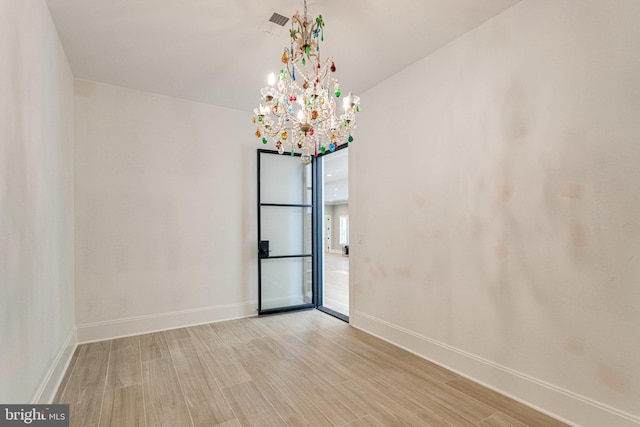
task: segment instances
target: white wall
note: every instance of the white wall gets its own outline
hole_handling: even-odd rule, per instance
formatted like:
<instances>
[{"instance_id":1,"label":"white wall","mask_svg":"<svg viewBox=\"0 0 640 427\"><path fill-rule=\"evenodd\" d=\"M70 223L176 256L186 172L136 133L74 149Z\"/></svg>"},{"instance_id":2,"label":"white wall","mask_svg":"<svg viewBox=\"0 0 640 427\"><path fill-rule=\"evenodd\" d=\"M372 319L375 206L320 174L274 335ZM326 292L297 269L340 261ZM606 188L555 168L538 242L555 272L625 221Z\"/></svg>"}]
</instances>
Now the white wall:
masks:
<instances>
[{"instance_id":1,"label":"white wall","mask_svg":"<svg viewBox=\"0 0 640 427\"><path fill-rule=\"evenodd\" d=\"M75 80L76 133L76 313L79 341L88 341L256 314L257 306L256 144L250 114L218 107L86 81Z\"/></svg>"},{"instance_id":2,"label":"white wall","mask_svg":"<svg viewBox=\"0 0 640 427\"><path fill-rule=\"evenodd\" d=\"M350 146L350 173L352 323L543 409L584 426L640 424L640 217L640 2L633 0L526 0L362 95L363 112L359 118L358 143Z\"/></svg>"},{"instance_id":3,"label":"white wall","mask_svg":"<svg viewBox=\"0 0 640 427\"><path fill-rule=\"evenodd\" d=\"M45 2L40 0L0 0L0 131L0 403L24 403L51 400L75 345L73 229L73 78Z\"/></svg>"}]
</instances>

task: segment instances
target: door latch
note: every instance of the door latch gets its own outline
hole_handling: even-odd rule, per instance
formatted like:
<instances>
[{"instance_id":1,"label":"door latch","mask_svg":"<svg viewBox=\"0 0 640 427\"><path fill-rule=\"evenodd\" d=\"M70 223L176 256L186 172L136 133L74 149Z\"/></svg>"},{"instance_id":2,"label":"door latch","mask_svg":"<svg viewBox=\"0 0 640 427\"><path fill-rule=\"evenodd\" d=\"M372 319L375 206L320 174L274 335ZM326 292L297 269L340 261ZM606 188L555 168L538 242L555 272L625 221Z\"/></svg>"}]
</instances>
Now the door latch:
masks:
<instances>
[{"instance_id":1,"label":"door latch","mask_svg":"<svg viewBox=\"0 0 640 427\"><path fill-rule=\"evenodd\" d=\"M258 253L260 258L265 258L269 257L269 253L270 251L269 246L269 242L268 240L264 240L259 242Z\"/></svg>"}]
</instances>

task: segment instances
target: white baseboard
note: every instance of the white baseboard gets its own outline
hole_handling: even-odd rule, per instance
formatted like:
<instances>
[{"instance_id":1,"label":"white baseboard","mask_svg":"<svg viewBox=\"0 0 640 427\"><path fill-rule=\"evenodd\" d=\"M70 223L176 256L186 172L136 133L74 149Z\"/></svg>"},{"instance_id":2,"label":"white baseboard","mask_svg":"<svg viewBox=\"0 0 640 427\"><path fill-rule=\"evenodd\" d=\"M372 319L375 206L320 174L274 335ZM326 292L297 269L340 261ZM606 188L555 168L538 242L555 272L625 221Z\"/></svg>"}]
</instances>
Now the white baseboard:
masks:
<instances>
[{"instance_id":1,"label":"white baseboard","mask_svg":"<svg viewBox=\"0 0 640 427\"><path fill-rule=\"evenodd\" d=\"M56 393L60 385L77 346L77 331L75 326L69 333L50 367L32 399L32 404L45 404L53 402Z\"/></svg>"},{"instance_id":2,"label":"white baseboard","mask_svg":"<svg viewBox=\"0 0 640 427\"><path fill-rule=\"evenodd\" d=\"M584 397L577 394L460 350L448 345L356 310L355 309L350 317L350 324L363 331L382 339L463 376L571 425L587 427L615 426L620 427L639 427L640 418Z\"/></svg>"},{"instance_id":3,"label":"white baseboard","mask_svg":"<svg viewBox=\"0 0 640 427\"><path fill-rule=\"evenodd\" d=\"M164 313L83 324L77 326L79 343L85 343L136 335L184 327L248 317L256 315L257 302L249 302L247 303L222 305L174 312Z\"/></svg>"}]
</instances>

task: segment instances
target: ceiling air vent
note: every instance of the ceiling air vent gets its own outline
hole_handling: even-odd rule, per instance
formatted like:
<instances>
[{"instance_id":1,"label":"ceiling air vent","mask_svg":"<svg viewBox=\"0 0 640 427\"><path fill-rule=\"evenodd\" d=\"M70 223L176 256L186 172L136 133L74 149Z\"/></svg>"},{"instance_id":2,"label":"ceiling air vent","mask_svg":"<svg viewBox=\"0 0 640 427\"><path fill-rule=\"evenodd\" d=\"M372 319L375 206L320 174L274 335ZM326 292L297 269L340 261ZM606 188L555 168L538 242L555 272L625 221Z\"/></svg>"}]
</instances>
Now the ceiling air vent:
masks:
<instances>
[{"instance_id":1,"label":"ceiling air vent","mask_svg":"<svg viewBox=\"0 0 640 427\"><path fill-rule=\"evenodd\" d=\"M280 26L283 26L288 22L289 18L274 12L268 21L274 23Z\"/></svg>"}]
</instances>

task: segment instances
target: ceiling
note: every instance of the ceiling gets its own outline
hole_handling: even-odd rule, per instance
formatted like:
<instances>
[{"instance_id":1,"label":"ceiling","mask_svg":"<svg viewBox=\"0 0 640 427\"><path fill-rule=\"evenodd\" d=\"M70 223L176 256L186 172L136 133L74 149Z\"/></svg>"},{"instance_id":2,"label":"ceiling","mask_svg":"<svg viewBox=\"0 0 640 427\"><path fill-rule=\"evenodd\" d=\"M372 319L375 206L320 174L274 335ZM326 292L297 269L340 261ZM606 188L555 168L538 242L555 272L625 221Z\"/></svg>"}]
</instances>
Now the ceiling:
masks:
<instances>
[{"instance_id":1,"label":"ceiling","mask_svg":"<svg viewBox=\"0 0 640 427\"><path fill-rule=\"evenodd\" d=\"M267 22L273 11L289 17L298 10L303 11L303 0L46 0L75 77L251 112L259 101L259 91L266 83L268 73L279 70L282 51L289 43L288 30L290 23L281 28ZM325 39L320 51L334 58L341 90L361 94L392 75L513 5L520 0L341 0L308 0L309 15L322 14L325 22Z\"/></svg>"}]
</instances>

